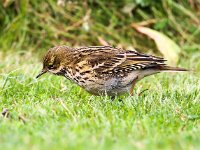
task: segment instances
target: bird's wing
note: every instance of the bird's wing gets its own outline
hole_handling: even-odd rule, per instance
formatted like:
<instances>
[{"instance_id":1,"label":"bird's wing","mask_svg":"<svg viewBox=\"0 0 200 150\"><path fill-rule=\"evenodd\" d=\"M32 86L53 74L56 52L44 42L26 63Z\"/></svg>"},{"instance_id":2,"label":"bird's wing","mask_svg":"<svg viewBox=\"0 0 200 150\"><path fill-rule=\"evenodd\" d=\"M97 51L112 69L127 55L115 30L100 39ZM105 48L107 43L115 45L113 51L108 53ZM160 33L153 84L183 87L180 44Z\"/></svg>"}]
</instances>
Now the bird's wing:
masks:
<instances>
[{"instance_id":1,"label":"bird's wing","mask_svg":"<svg viewBox=\"0 0 200 150\"><path fill-rule=\"evenodd\" d=\"M118 49L120 48L114 48L110 46L93 46L89 47L80 48L77 50L82 56L81 60L87 61L89 65L90 65L92 70L98 74L110 74L114 75L114 74L130 72L134 70L146 69L149 68L156 67L161 65L165 65L164 62L165 61L163 58L145 54L137 52L137 51Z\"/></svg>"}]
</instances>

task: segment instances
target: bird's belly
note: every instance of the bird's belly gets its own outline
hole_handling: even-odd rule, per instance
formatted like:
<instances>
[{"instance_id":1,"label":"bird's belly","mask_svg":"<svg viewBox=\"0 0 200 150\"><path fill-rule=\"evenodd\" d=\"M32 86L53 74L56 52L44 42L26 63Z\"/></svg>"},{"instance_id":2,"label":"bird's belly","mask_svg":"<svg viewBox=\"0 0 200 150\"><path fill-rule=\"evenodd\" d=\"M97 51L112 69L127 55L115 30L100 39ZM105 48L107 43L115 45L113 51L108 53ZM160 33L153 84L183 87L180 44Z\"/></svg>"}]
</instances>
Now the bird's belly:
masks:
<instances>
[{"instance_id":1,"label":"bird's belly","mask_svg":"<svg viewBox=\"0 0 200 150\"><path fill-rule=\"evenodd\" d=\"M120 95L126 93L130 90L131 86L131 83L130 85L126 85L122 84L125 82L121 82L124 80L116 78L113 78L105 81L102 81L101 84L94 83L90 83L86 85L82 86L85 90L92 94L97 95L106 95L111 96Z\"/></svg>"},{"instance_id":2,"label":"bird's belly","mask_svg":"<svg viewBox=\"0 0 200 150\"><path fill-rule=\"evenodd\" d=\"M73 81L83 88L84 89L90 93L96 95L107 95L111 96L120 95L129 92L131 88L133 80L138 77L139 72L137 71L135 71L122 78L117 77L113 77L108 79L97 79L99 80L91 79L86 80L83 82L81 82L79 78L79 80L75 80L75 78L71 79ZM69 78L70 80L70 77Z\"/></svg>"}]
</instances>

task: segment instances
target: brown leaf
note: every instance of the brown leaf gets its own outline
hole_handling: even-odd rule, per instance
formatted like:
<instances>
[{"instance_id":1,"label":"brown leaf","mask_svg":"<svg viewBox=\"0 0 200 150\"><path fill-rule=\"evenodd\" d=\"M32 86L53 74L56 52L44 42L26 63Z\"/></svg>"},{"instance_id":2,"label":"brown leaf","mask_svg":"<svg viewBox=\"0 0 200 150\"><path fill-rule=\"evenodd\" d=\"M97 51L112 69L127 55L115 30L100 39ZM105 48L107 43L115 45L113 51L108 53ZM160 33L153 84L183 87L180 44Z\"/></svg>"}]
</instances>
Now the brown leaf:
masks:
<instances>
[{"instance_id":1,"label":"brown leaf","mask_svg":"<svg viewBox=\"0 0 200 150\"><path fill-rule=\"evenodd\" d=\"M173 41L168 37L162 33L159 32L149 28L141 26L133 26L137 31L146 35L154 40L156 44L159 51L163 54L164 58L168 60L168 64L173 65L175 65L177 63L179 59L179 55L181 51L180 47Z\"/></svg>"},{"instance_id":2,"label":"brown leaf","mask_svg":"<svg viewBox=\"0 0 200 150\"><path fill-rule=\"evenodd\" d=\"M101 37L98 37L98 40L100 44L104 46L108 46L110 44Z\"/></svg>"}]
</instances>

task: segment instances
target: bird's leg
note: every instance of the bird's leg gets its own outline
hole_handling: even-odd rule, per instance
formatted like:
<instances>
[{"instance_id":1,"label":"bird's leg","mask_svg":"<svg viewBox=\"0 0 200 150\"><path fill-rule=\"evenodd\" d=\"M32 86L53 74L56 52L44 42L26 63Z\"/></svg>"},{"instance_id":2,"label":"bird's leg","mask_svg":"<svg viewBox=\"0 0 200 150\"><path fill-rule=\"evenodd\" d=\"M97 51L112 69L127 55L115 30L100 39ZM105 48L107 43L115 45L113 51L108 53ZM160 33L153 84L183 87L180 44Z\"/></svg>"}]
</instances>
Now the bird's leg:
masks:
<instances>
[{"instance_id":1,"label":"bird's leg","mask_svg":"<svg viewBox=\"0 0 200 150\"><path fill-rule=\"evenodd\" d=\"M138 79L138 76L133 80L132 85L130 91L130 95L133 96L133 91L136 83Z\"/></svg>"},{"instance_id":2,"label":"bird's leg","mask_svg":"<svg viewBox=\"0 0 200 150\"><path fill-rule=\"evenodd\" d=\"M116 98L116 94L115 96L111 96L111 102L113 102ZM120 97L119 102L122 102L124 104L123 100L122 100Z\"/></svg>"},{"instance_id":3,"label":"bird's leg","mask_svg":"<svg viewBox=\"0 0 200 150\"><path fill-rule=\"evenodd\" d=\"M114 101L116 97L117 96L111 96L111 101Z\"/></svg>"}]
</instances>

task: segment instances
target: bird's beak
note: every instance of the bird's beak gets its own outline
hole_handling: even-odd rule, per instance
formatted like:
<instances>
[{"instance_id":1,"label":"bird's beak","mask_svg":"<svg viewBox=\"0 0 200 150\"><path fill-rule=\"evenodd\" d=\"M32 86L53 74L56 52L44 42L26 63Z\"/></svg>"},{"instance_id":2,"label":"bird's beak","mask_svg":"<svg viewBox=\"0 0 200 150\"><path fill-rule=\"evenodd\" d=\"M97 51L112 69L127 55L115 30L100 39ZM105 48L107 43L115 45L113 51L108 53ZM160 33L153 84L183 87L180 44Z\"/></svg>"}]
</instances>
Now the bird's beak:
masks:
<instances>
[{"instance_id":1,"label":"bird's beak","mask_svg":"<svg viewBox=\"0 0 200 150\"><path fill-rule=\"evenodd\" d=\"M47 72L48 71L44 69L35 77L38 78L39 78L39 77Z\"/></svg>"}]
</instances>

